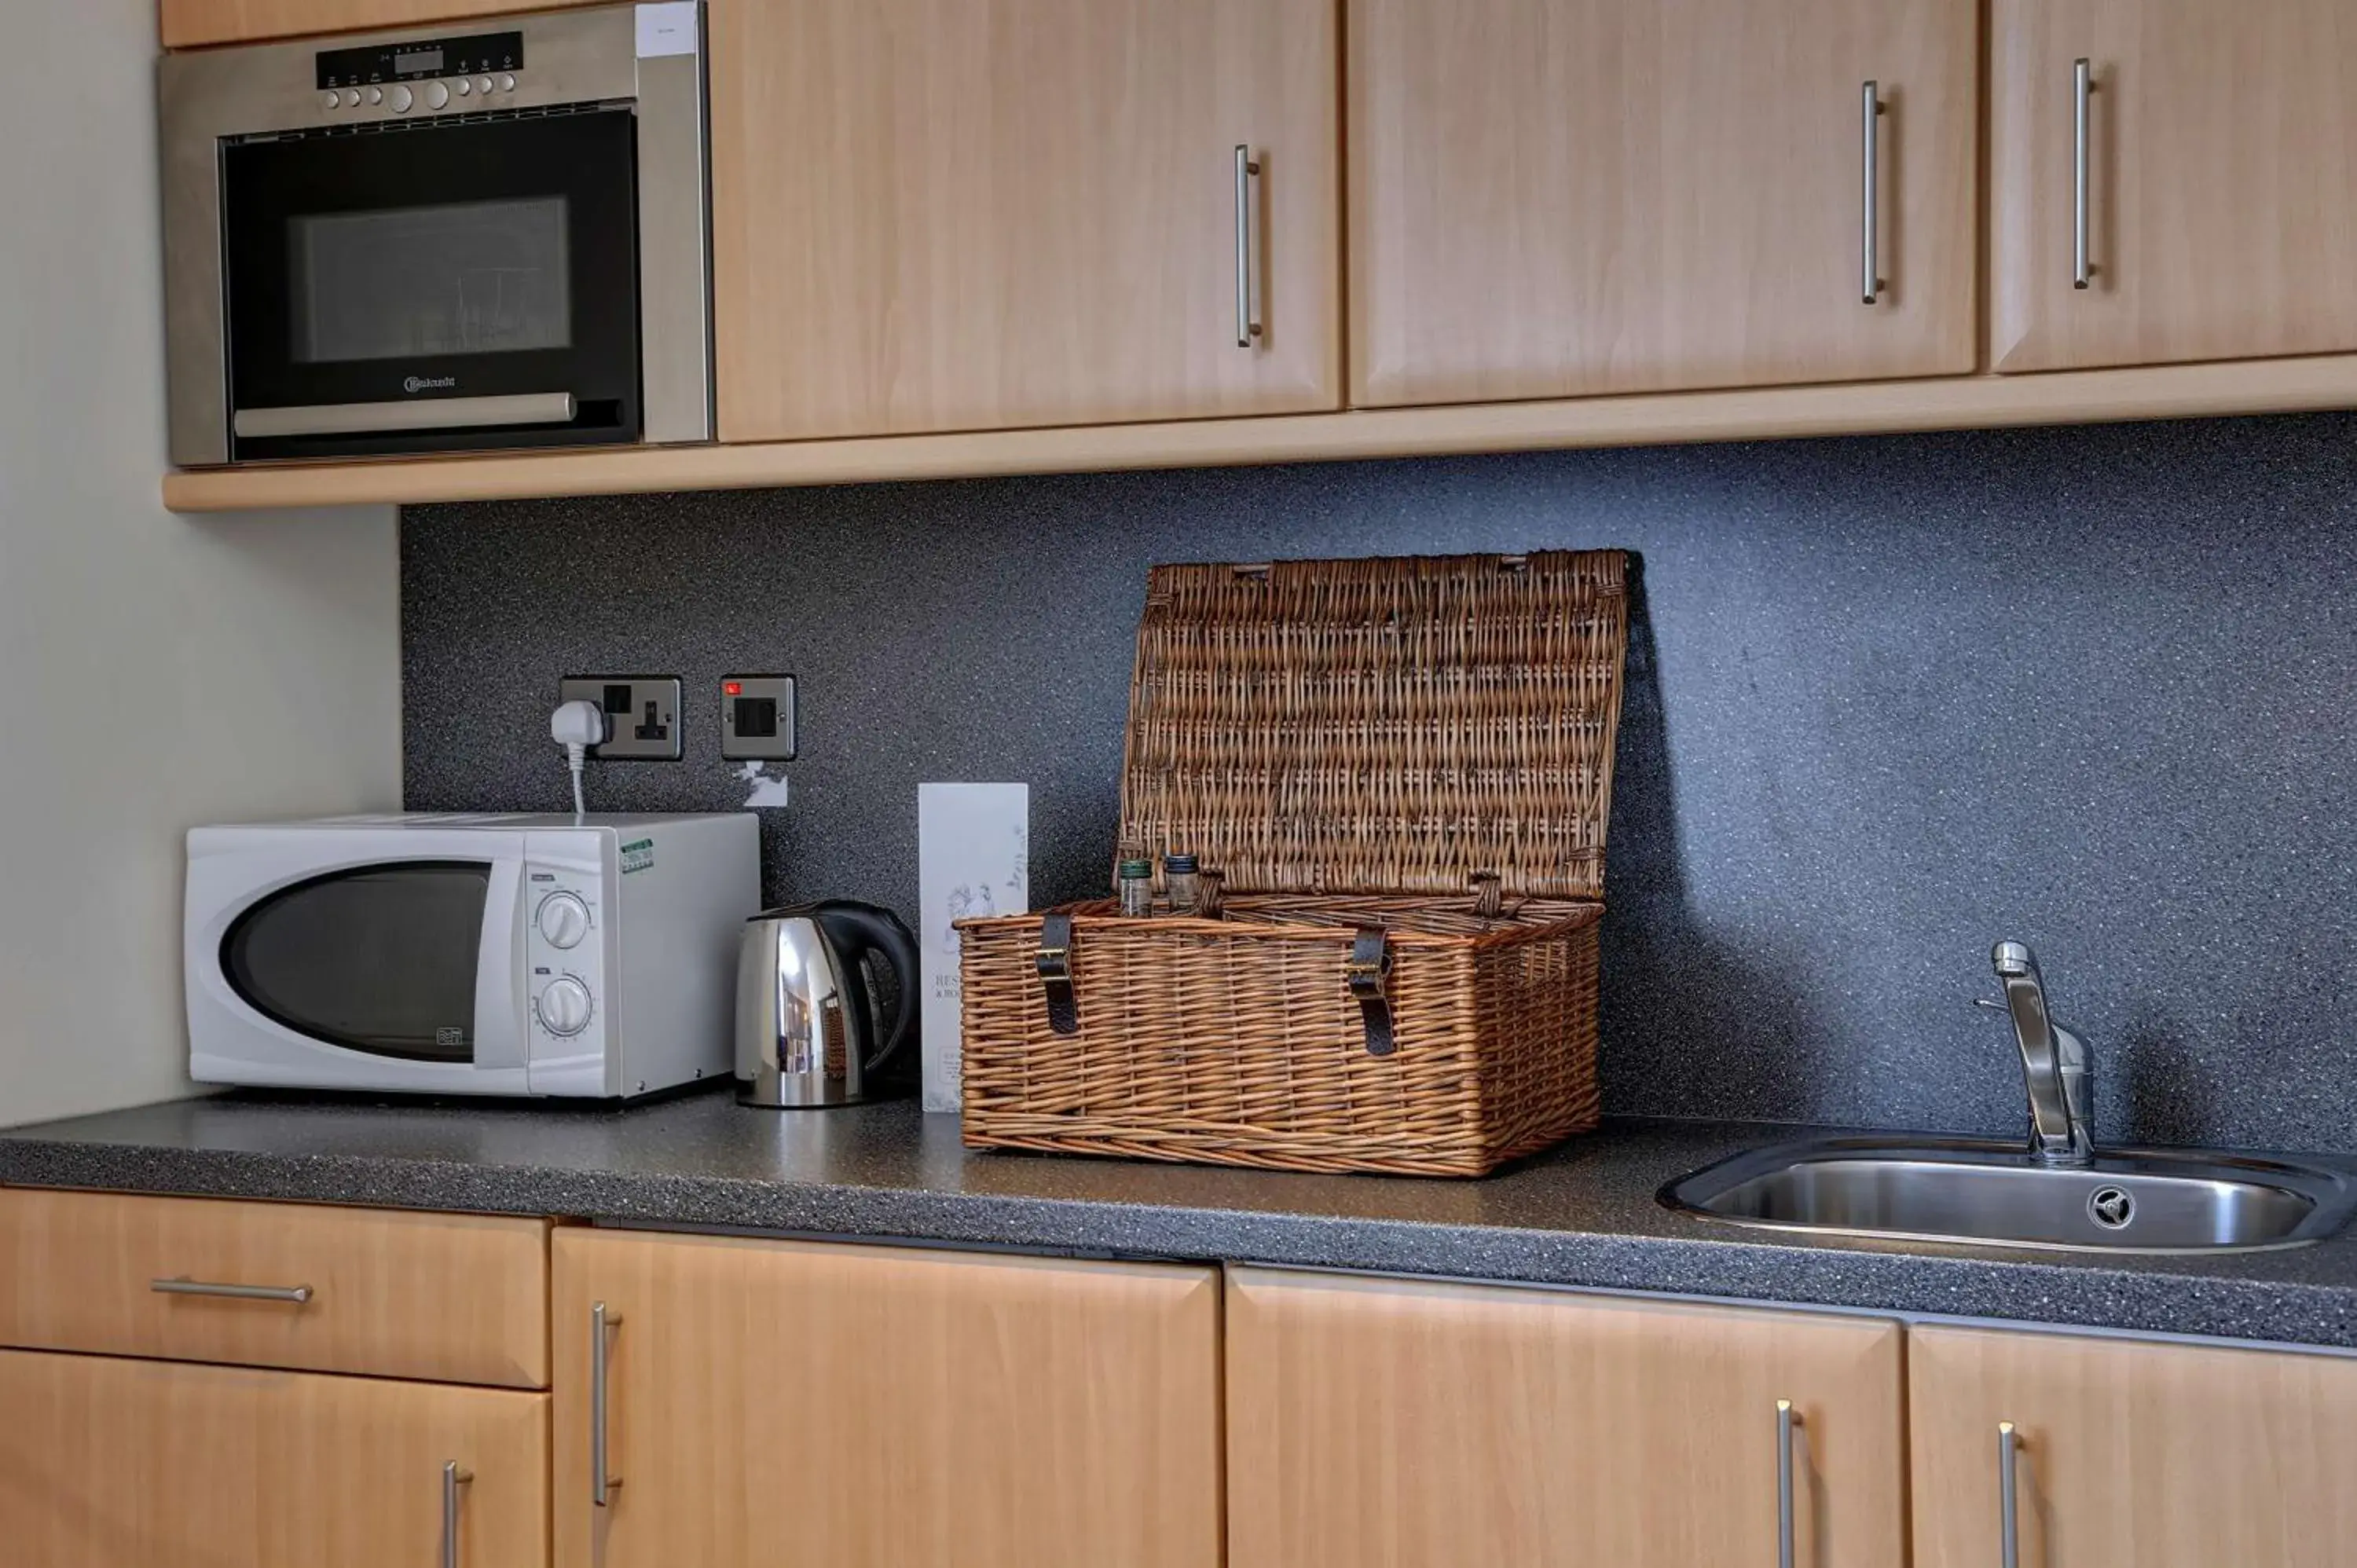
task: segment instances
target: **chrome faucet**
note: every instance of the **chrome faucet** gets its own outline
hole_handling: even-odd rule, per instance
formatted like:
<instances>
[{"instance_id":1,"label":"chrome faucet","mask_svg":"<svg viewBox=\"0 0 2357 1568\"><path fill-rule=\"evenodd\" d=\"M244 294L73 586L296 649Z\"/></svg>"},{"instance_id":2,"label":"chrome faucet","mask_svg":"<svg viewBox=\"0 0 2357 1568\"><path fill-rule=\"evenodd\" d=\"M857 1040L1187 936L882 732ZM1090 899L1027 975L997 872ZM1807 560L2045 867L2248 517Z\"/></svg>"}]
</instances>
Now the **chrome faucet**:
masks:
<instances>
[{"instance_id":1,"label":"chrome faucet","mask_svg":"<svg viewBox=\"0 0 2357 1568\"><path fill-rule=\"evenodd\" d=\"M2078 1036L2053 1020L2048 1009L2040 972L2029 947L2015 940L2001 940L1993 948L1992 963L2005 993L2003 1003L1983 1003L2007 1013L2023 1062L2029 1112L2029 1154L2041 1164L2068 1166L2086 1165L2092 1159L2092 1069L2087 1047Z\"/></svg>"}]
</instances>

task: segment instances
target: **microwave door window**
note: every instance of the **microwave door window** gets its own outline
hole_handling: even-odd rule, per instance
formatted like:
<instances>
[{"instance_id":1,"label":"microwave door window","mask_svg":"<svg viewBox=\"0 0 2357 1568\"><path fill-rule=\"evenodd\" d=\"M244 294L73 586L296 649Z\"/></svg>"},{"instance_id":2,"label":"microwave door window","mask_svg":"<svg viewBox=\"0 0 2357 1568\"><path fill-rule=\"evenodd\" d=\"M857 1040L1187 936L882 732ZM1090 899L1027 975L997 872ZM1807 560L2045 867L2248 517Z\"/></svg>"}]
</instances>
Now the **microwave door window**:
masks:
<instances>
[{"instance_id":1,"label":"microwave door window","mask_svg":"<svg viewBox=\"0 0 2357 1568\"><path fill-rule=\"evenodd\" d=\"M290 346L295 361L307 364L565 349L573 344L567 198L553 197L296 216L288 220Z\"/></svg>"},{"instance_id":2,"label":"microwave door window","mask_svg":"<svg viewBox=\"0 0 2357 1568\"><path fill-rule=\"evenodd\" d=\"M378 865L329 875L275 891L242 913L224 937L221 959L226 978L242 1000L281 1026L322 1042L381 1057L443 1064L471 1064L477 1041L476 985L490 869L485 862L421 862Z\"/></svg>"}]
</instances>

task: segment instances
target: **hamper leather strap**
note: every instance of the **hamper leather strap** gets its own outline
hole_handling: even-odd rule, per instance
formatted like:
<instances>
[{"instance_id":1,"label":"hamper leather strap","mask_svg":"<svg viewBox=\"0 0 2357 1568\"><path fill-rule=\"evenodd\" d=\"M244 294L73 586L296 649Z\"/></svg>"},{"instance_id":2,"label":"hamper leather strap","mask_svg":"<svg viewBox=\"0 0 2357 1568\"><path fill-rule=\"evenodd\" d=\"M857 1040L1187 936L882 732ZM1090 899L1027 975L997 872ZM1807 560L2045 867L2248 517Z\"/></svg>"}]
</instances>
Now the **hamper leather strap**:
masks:
<instances>
[{"instance_id":1,"label":"hamper leather strap","mask_svg":"<svg viewBox=\"0 0 2357 1568\"><path fill-rule=\"evenodd\" d=\"M1378 929L1362 929L1356 933L1346 972L1351 993L1361 1005L1365 1032L1365 1049L1370 1056L1382 1058L1394 1053L1395 1047L1393 1016L1384 993L1391 966L1384 930Z\"/></svg>"},{"instance_id":2,"label":"hamper leather strap","mask_svg":"<svg viewBox=\"0 0 2357 1568\"><path fill-rule=\"evenodd\" d=\"M1039 947L1036 956L1037 972L1043 986L1049 1021L1054 1033L1072 1036L1080 1031L1076 994L1071 977L1072 919L1069 915L1052 913L1043 916Z\"/></svg>"}]
</instances>

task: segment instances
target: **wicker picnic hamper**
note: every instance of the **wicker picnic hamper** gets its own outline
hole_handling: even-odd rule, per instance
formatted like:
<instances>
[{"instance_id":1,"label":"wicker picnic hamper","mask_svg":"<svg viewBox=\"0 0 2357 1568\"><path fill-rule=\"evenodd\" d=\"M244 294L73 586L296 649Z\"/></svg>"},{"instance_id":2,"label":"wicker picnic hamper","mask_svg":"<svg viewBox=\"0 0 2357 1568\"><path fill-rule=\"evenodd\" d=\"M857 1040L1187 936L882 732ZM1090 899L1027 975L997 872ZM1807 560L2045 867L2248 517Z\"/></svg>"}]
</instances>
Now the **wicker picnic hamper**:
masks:
<instances>
[{"instance_id":1,"label":"wicker picnic hamper","mask_svg":"<svg viewBox=\"0 0 2357 1568\"><path fill-rule=\"evenodd\" d=\"M1112 899L1033 915L962 921L963 1135L969 1145L1321 1171L1477 1176L1595 1124L1598 902L1627 627L1622 553L1563 553L1155 567L1138 636L1122 785L1121 857L1195 853L1216 918L1125 917Z\"/></svg>"}]
</instances>

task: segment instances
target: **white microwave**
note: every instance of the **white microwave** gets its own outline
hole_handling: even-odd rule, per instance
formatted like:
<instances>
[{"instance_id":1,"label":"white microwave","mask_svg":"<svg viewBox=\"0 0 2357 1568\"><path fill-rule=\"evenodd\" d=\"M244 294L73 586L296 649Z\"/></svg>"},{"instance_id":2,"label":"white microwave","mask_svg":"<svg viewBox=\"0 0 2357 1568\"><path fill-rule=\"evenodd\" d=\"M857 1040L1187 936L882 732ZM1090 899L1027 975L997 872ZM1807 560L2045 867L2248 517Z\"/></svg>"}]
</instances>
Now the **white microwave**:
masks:
<instances>
[{"instance_id":1,"label":"white microwave","mask_svg":"<svg viewBox=\"0 0 2357 1568\"><path fill-rule=\"evenodd\" d=\"M743 922L759 909L759 829L751 813L699 815L400 814L193 829L188 835L184 931L191 1077L202 1083L457 1094L628 1098L731 1073L735 969Z\"/></svg>"}]
</instances>

